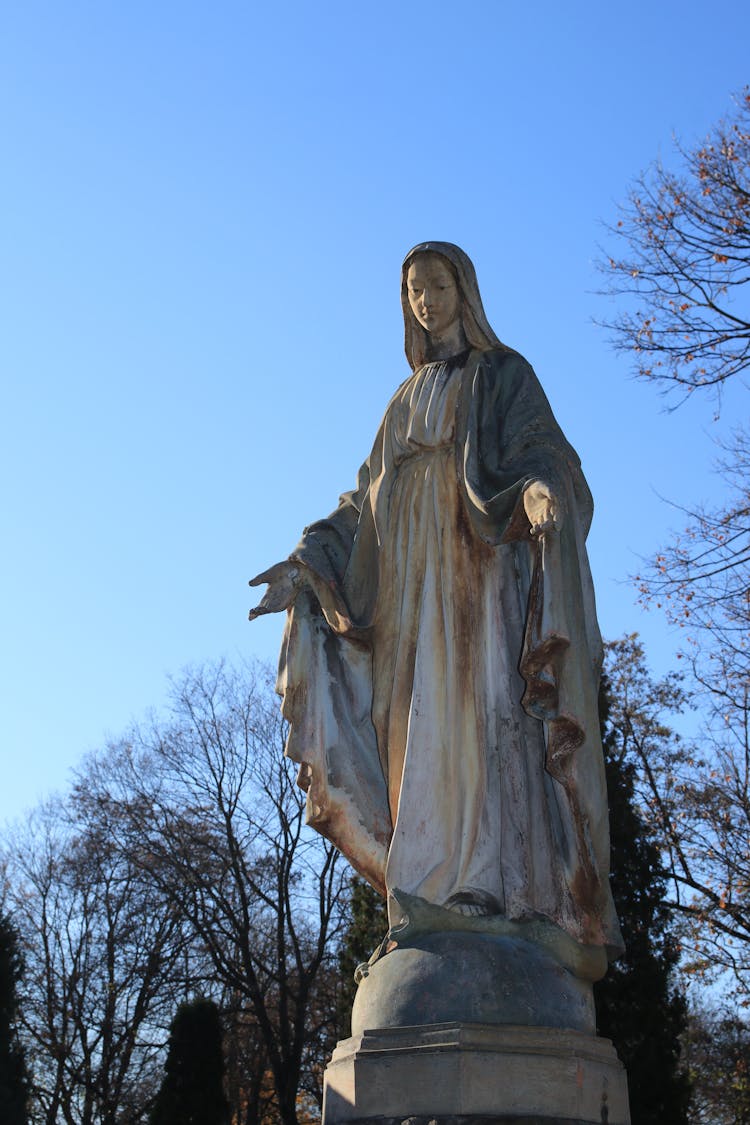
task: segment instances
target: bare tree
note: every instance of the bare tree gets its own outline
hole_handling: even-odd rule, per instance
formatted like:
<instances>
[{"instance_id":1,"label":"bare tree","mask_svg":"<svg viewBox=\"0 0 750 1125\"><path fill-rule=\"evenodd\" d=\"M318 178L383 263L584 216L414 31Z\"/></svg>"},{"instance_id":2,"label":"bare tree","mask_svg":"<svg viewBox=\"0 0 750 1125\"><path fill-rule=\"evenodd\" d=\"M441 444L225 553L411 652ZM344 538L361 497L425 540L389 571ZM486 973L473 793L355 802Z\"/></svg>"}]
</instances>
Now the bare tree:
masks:
<instances>
[{"instance_id":1,"label":"bare tree","mask_svg":"<svg viewBox=\"0 0 750 1125\"><path fill-rule=\"evenodd\" d=\"M729 1006L716 1010L706 1008L692 1012L684 1049L693 1082L691 1121L696 1125L750 1125L750 1026L739 1008Z\"/></svg>"},{"instance_id":2,"label":"bare tree","mask_svg":"<svg viewBox=\"0 0 750 1125\"><path fill-rule=\"evenodd\" d=\"M717 395L723 383L750 366L750 319L746 286L750 280L750 87L736 98L733 116L719 123L704 142L691 149L675 144L684 172L673 172L658 162L635 182L616 224L609 228L612 246L600 265L607 278L605 292L618 298L623 310L606 324L612 330L615 348L634 354L637 375L659 383L665 390L688 394L697 388L711 388Z\"/></svg>"},{"instance_id":3,"label":"bare tree","mask_svg":"<svg viewBox=\"0 0 750 1125\"><path fill-rule=\"evenodd\" d=\"M111 824L80 790L67 799L42 806L23 833L17 833L6 847L6 899L12 907L26 962L20 1005L23 1033L31 1065L34 1121L71 1125L111 1125L141 1121L158 1080L155 1068L174 999L172 984L179 968L182 941L180 911L158 899L153 886L133 864L110 847Z\"/></svg>"},{"instance_id":4,"label":"bare tree","mask_svg":"<svg viewBox=\"0 0 750 1125\"><path fill-rule=\"evenodd\" d=\"M686 971L704 972L718 969L731 972L742 995L750 998L750 748L746 730L740 742L702 740L700 747L681 739L669 724L690 702L684 682L675 673L656 681L649 674L640 642L633 635L607 645L607 671L611 684L610 728L621 752L636 763L640 803L649 821L657 830L665 852L670 888L666 904L684 921L681 929Z\"/></svg>"},{"instance_id":5,"label":"bare tree","mask_svg":"<svg viewBox=\"0 0 750 1125\"><path fill-rule=\"evenodd\" d=\"M633 354L637 374L660 385L666 392L703 390L718 398L724 383L750 367L750 317L748 309L750 274L750 90L749 86L735 100L734 115L718 124L706 140L690 150L676 145L683 172L673 172L658 163L637 181L610 236L616 245L601 266L609 280L607 292L618 297L621 311L610 323L616 348ZM679 508L684 525L636 578L645 604L663 608L671 622L685 630L684 658L691 664L697 685L711 696L710 706L724 715L729 708L741 726L746 720L746 700L750 679L748 652L750 616L750 435L740 427L723 446L719 470L727 485L727 501L715 507Z\"/></svg>"},{"instance_id":6,"label":"bare tree","mask_svg":"<svg viewBox=\"0 0 750 1125\"><path fill-rule=\"evenodd\" d=\"M70 797L45 805L4 849L4 905L13 912L27 964L21 999L24 1035L32 1071L35 1120L50 1125L128 1125L143 1121L156 1090L168 1025L177 1003L199 993L212 996L222 1007L228 1062L228 1086L236 1122L251 1125L280 1120L292 1125L318 1115L324 1060L334 1041L337 1009L337 952L349 874L337 851L304 825L304 797L283 754L284 727L267 673L216 666L190 672L173 685L172 712L86 759Z\"/></svg>"},{"instance_id":7,"label":"bare tree","mask_svg":"<svg viewBox=\"0 0 750 1125\"><path fill-rule=\"evenodd\" d=\"M278 1116L288 1125L297 1125L300 1099L320 1096L317 1074L333 1034L336 1006L321 1002L335 958L348 875L337 851L304 825L304 800L283 750L285 730L267 675L218 665L191 671L173 685L171 714L110 748L92 797L104 807L120 810L113 836L118 851L140 865L160 894L181 912L210 960L215 981L233 996L246 1021L252 1016L253 1030L272 1078ZM257 1089L245 1098L245 1113L252 1103L262 1106L261 1092Z\"/></svg>"},{"instance_id":8,"label":"bare tree","mask_svg":"<svg viewBox=\"0 0 750 1125\"><path fill-rule=\"evenodd\" d=\"M735 431L732 440L724 446L720 471L727 487L726 502L715 508L702 507L682 511L685 525L636 577L644 604L662 608L669 621L684 632L683 654L702 690L711 694L713 707L723 716L729 711L745 719L747 686L750 682L750 597L750 438L742 431Z\"/></svg>"},{"instance_id":9,"label":"bare tree","mask_svg":"<svg viewBox=\"0 0 750 1125\"><path fill-rule=\"evenodd\" d=\"M238 1125L259 1125L276 1119L274 1086L265 1049L253 1011L235 990L225 990L221 1004L226 1032L225 1036L226 1082L228 1098L232 1109L232 1120Z\"/></svg>"},{"instance_id":10,"label":"bare tree","mask_svg":"<svg viewBox=\"0 0 750 1125\"><path fill-rule=\"evenodd\" d=\"M622 737L629 739L640 761L644 798L664 836L676 892L673 905L688 921L699 964L732 968L747 989L750 966L750 805L750 486L750 436L741 428L723 445L719 470L727 485L726 500L717 506L680 508L682 527L636 577L644 605L661 609L682 632L683 690L701 710L703 725L699 748L686 746L665 733L660 715L675 702L674 683L654 684L644 670L642 651L635 641L621 642L610 653L625 693L620 715ZM616 348L633 355L636 373L681 399L700 389L720 407L722 387L750 367L750 86L735 99L734 112L693 149L676 144L678 172L657 163L637 180L615 226L609 228L611 248L601 266L620 311L609 323Z\"/></svg>"}]
</instances>

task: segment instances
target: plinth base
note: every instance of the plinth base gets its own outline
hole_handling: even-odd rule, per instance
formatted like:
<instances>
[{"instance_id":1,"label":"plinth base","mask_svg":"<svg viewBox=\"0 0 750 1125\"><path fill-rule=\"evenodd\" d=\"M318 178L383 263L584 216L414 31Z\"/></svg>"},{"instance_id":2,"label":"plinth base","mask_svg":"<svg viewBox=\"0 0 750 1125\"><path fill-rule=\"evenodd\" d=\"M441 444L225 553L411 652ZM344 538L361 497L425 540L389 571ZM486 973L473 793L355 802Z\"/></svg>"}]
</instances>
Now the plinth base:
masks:
<instances>
[{"instance_id":1,"label":"plinth base","mask_svg":"<svg viewBox=\"0 0 750 1125\"><path fill-rule=\"evenodd\" d=\"M475 1119L507 1125L630 1125L625 1071L609 1041L583 1032L553 1028L467 1023L455 1023L373 1030L339 1043L326 1070L322 1125L400 1125L408 1119L417 1119L412 1125L475 1125Z\"/></svg>"}]
</instances>

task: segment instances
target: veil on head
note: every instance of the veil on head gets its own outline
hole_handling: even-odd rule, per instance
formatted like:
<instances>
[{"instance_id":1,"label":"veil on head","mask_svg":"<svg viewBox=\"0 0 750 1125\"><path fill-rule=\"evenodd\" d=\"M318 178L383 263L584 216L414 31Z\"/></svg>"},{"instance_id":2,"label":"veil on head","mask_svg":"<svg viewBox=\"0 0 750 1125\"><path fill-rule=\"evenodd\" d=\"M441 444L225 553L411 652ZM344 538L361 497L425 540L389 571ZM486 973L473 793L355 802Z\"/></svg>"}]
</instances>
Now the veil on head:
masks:
<instances>
[{"instance_id":1,"label":"veil on head","mask_svg":"<svg viewBox=\"0 0 750 1125\"><path fill-rule=\"evenodd\" d=\"M413 247L406 256L402 265L401 286L401 297L405 329L405 352L411 368L415 371L427 361L428 347L428 334L416 320L409 304L406 280L409 267L418 254L435 254L447 260L458 282L461 304L462 325L468 344L477 349L505 348L492 329L484 311L473 264L465 252L455 245L447 242L424 242Z\"/></svg>"}]
</instances>

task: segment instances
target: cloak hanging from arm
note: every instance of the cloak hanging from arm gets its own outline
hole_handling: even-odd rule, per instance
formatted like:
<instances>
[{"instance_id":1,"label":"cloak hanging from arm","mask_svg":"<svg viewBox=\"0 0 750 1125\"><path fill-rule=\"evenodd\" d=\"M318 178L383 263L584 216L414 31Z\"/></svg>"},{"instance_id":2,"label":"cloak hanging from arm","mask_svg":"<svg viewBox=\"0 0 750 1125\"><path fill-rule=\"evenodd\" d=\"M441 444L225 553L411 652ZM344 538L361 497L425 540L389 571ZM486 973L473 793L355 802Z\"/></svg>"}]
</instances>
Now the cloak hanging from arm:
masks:
<instances>
[{"instance_id":1,"label":"cloak hanging from arm","mask_svg":"<svg viewBox=\"0 0 750 1125\"><path fill-rule=\"evenodd\" d=\"M532 367L518 354L494 351L482 354L466 370L457 431L459 474L466 494L467 510L477 533L489 543L514 542L528 559L526 627L518 665L526 684L523 709L545 723L546 771L564 787L577 840L567 880L581 915L581 933L587 942L605 945L612 957L622 952L622 941L609 886L609 820L598 706L602 646L585 543L593 512L593 503L576 454L560 430ZM547 483L562 506L562 527L533 539L523 505L523 491L533 479Z\"/></svg>"}]
</instances>

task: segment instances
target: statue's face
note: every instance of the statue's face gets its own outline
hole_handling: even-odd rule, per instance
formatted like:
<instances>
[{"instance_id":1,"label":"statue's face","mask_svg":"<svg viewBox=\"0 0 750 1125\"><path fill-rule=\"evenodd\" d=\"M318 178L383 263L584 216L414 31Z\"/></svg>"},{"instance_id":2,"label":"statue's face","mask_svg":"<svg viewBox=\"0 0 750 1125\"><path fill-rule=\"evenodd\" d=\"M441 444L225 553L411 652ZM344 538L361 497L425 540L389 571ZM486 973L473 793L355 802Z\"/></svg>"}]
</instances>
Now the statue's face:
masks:
<instances>
[{"instance_id":1,"label":"statue's face","mask_svg":"<svg viewBox=\"0 0 750 1125\"><path fill-rule=\"evenodd\" d=\"M410 307L419 324L432 335L441 336L455 328L460 319L460 294L452 273L442 258L434 254L420 254L412 261L407 273L407 290Z\"/></svg>"}]
</instances>

